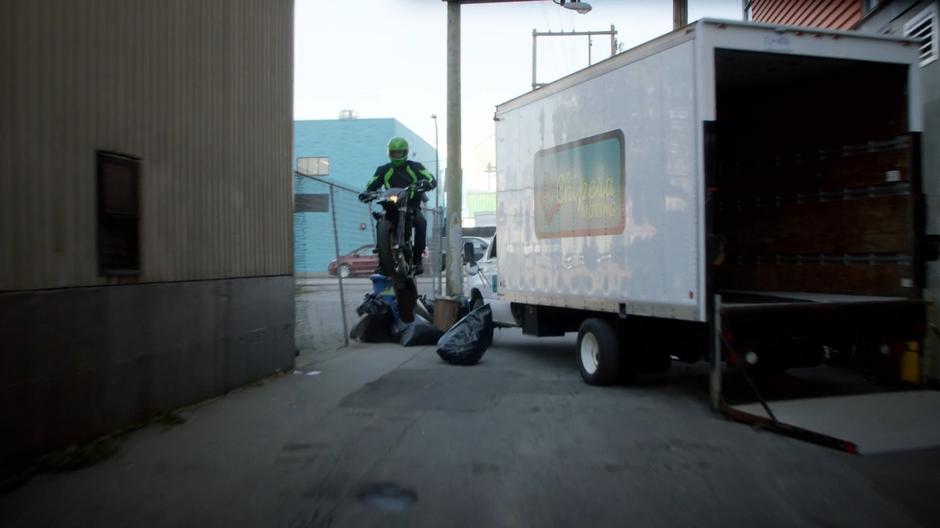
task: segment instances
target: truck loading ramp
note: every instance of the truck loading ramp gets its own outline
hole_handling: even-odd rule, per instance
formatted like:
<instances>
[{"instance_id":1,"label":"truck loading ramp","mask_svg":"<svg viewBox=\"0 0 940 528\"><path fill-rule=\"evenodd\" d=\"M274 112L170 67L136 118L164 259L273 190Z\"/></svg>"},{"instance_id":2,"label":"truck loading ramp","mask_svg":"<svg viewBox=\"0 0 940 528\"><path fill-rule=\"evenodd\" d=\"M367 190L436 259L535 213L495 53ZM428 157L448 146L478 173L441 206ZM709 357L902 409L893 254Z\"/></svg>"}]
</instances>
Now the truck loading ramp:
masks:
<instances>
[{"instance_id":1,"label":"truck loading ramp","mask_svg":"<svg viewBox=\"0 0 940 528\"><path fill-rule=\"evenodd\" d=\"M713 404L733 420L758 426L793 437L853 453L874 454L940 446L940 392L928 390L873 391L878 387L850 383L852 375L840 380L831 375L840 369L816 379L817 390L827 387L834 391L857 390L866 392L853 394L781 394L762 396L763 389L743 369L738 368L758 401L753 403L728 402L722 395L722 379L719 366L712 362ZM842 334L870 333L874 342L893 341L881 334L885 328L902 329L919 320L921 301L890 297L814 293L810 292L729 291L718 297L716 317L722 330L720 339L727 349L748 349L740 344L756 332L764 336L783 330L780 336L800 334L823 343ZM899 333L893 340L906 339Z\"/></svg>"},{"instance_id":2,"label":"truck loading ramp","mask_svg":"<svg viewBox=\"0 0 940 528\"><path fill-rule=\"evenodd\" d=\"M761 403L729 406L726 411L729 417L738 421L769 426L782 432L853 452L868 455L940 446L940 424L936 421L940 413L940 391L913 390L897 392L800 399L766 402L776 420L776 425Z\"/></svg>"}]
</instances>

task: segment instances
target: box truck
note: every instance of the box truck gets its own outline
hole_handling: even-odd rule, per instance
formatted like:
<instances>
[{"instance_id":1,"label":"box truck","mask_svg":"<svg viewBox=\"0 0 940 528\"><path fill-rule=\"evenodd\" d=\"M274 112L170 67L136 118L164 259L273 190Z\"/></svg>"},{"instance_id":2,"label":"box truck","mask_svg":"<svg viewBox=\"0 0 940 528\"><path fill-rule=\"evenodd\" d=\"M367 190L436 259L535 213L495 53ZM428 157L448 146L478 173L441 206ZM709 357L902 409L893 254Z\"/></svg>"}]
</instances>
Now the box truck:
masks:
<instances>
[{"instance_id":1,"label":"box truck","mask_svg":"<svg viewBox=\"0 0 940 528\"><path fill-rule=\"evenodd\" d=\"M511 303L513 316L526 334L543 337L578 331L577 352L582 377L589 384L607 384L640 371L664 371L674 359L691 362L710 358L717 377L725 360L769 371L820 363L824 352L845 355L916 377L918 347L925 333L924 263L931 255L924 232L924 205L919 168L921 105L917 44L913 41L858 33L713 20L702 20L497 106L495 117L498 178L498 295Z\"/></svg>"}]
</instances>

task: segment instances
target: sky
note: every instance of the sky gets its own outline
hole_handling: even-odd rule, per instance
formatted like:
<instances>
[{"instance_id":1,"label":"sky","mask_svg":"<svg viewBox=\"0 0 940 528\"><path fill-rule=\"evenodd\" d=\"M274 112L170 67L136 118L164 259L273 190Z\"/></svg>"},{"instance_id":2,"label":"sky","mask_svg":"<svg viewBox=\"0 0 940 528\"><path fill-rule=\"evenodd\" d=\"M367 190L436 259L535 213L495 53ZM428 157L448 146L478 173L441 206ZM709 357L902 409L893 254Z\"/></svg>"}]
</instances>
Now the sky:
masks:
<instances>
[{"instance_id":1,"label":"sky","mask_svg":"<svg viewBox=\"0 0 940 528\"><path fill-rule=\"evenodd\" d=\"M446 164L446 4L440 0L295 0L294 119L335 119L344 108L356 111L361 118L394 117L433 145L436 129L431 114L437 114L442 171ZM548 0L465 5L461 7L462 136L465 189L487 189L488 179L481 172L492 159L495 106L532 90L532 31L606 31L614 24L620 46L624 51L672 30L672 0L587 0L594 9L583 15L561 7ZM548 82L588 66L587 37L538 38L538 82ZM689 0L689 22L702 18L741 19L742 0ZM609 37L595 37L591 55L595 63L610 55Z\"/></svg>"}]
</instances>

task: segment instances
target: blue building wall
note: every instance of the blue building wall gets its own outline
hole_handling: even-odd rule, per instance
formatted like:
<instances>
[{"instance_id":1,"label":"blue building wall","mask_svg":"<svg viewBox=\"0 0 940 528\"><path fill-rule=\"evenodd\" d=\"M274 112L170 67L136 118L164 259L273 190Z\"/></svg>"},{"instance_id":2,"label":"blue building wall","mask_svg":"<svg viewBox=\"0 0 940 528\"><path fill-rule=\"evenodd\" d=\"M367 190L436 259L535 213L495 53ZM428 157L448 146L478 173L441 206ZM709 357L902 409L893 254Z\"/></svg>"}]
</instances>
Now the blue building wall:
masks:
<instances>
[{"instance_id":1,"label":"blue building wall","mask_svg":"<svg viewBox=\"0 0 940 528\"><path fill-rule=\"evenodd\" d=\"M411 151L411 159L424 163L430 172L434 173L434 148L394 118L378 119L307 120L294 122L294 169L298 158L324 156L330 158L330 175L325 178L295 177L295 194L329 194L329 182L351 189L334 188L336 222L339 235L340 254L345 254L365 244L374 243L374 232L368 206L360 203L356 197L372 176L377 166L388 162L386 148L388 138L397 135L407 138ZM335 258L335 253L331 211L294 213L295 244L295 273L300 276L327 272L329 262Z\"/></svg>"}]
</instances>

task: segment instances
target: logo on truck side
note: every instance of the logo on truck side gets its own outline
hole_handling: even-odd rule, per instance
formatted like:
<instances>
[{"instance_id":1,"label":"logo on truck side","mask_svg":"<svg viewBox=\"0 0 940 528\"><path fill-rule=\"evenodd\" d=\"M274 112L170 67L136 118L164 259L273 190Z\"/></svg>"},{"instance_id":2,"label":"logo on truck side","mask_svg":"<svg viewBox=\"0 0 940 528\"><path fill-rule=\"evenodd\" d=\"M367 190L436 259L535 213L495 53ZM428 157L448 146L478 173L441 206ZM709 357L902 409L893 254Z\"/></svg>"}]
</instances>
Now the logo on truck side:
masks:
<instances>
[{"instance_id":1,"label":"logo on truck side","mask_svg":"<svg viewBox=\"0 0 940 528\"><path fill-rule=\"evenodd\" d=\"M624 186L624 137L622 131L615 130L540 151L535 154L534 167L535 231L538 238L551 238L596 235L615 235L623 232L625 225Z\"/></svg>"},{"instance_id":2,"label":"logo on truck side","mask_svg":"<svg viewBox=\"0 0 940 528\"><path fill-rule=\"evenodd\" d=\"M792 52L792 49L790 39L785 35L779 32L778 34L768 35L764 38L764 48L771 51Z\"/></svg>"}]
</instances>

